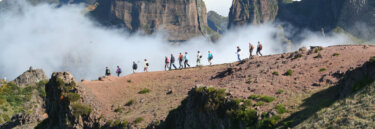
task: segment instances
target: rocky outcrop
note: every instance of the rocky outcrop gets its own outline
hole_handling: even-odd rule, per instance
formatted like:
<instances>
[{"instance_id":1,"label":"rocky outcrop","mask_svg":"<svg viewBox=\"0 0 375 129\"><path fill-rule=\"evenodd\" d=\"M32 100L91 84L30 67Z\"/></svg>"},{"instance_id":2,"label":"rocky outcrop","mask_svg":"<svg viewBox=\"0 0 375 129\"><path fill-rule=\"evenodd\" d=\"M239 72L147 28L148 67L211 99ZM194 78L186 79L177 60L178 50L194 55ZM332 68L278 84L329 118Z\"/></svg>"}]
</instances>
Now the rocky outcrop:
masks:
<instances>
[{"instance_id":1,"label":"rocky outcrop","mask_svg":"<svg viewBox=\"0 0 375 129\"><path fill-rule=\"evenodd\" d=\"M30 68L30 69L26 71L15 79L15 80L11 81L13 82L17 85L20 86L24 86L37 83L43 80L48 80L48 77L47 77L42 69L34 69Z\"/></svg>"},{"instance_id":2,"label":"rocky outcrop","mask_svg":"<svg viewBox=\"0 0 375 129\"><path fill-rule=\"evenodd\" d=\"M268 22L273 22L278 12L278 1L276 0L233 0L232 7L230 8L228 29L237 26L249 24L258 24Z\"/></svg>"},{"instance_id":3,"label":"rocky outcrop","mask_svg":"<svg viewBox=\"0 0 375 129\"><path fill-rule=\"evenodd\" d=\"M80 96L78 93L77 84L75 79L71 73L65 72L54 72L50 80L46 86L46 92L47 94L45 104L46 102L46 111L49 117L45 122L40 124L44 124L39 127L49 128L47 129L62 128L68 129L72 128L76 129L91 128L98 128L97 122L90 116L91 112L91 108L89 105L83 104Z\"/></svg>"},{"instance_id":4,"label":"rocky outcrop","mask_svg":"<svg viewBox=\"0 0 375 129\"><path fill-rule=\"evenodd\" d=\"M207 19L208 21L208 25L212 30L217 32L221 34L225 31L226 31L227 26L228 22L228 17L225 17L218 14L214 11L209 11L207 15L208 15Z\"/></svg>"},{"instance_id":5,"label":"rocky outcrop","mask_svg":"<svg viewBox=\"0 0 375 129\"><path fill-rule=\"evenodd\" d=\"M205 3L201 0L98 0L99 6L92 12L94 16L101 22L107 25L118 25L123 26L133 32L141 30L147 33L152 33L156 31L160 31L165 30L169 32L169 40L174 41L183 41L193 37L198 36L206 35L207 30L210 29L207 24L207 17Z\"/></svg>"}]
</instances>

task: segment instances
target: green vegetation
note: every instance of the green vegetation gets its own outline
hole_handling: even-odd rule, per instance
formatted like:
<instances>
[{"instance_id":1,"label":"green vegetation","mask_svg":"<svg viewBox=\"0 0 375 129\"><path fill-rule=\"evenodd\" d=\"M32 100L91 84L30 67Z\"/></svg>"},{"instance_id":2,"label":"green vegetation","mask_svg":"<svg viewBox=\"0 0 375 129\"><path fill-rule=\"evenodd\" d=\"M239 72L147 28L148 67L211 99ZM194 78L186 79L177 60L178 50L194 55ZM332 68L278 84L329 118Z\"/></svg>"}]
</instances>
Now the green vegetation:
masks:
<instances>
[{"instance_id":1,"label":"green vegetation","mask_svg":"<svg viewBox=\"0 0 375 129\"><path fill-rule=\"evenodd\" d=\"M252 106L252 101L250 99L246 99L245 101L244 99L244 106L248 107L251 106Z\"/></svg>"},{"instance_id":2,"label":"green vegetation","mask_svg":"<svg viewBox=\"0 0 375 129\"><path fill-rule=\"evenodd\" d=\"M253 82L251 77L250 76L246 82L247 84L251 84Z\"/></svg>"},{"instance_id":3,"label":"green vegetation","mask_svg":"<svg viewBox=\"0 0 375 129\"><path fill-rule=\"evenodd\" d=\"M129 83L133 82L131 80L127 80L128 84Z\"/></svg>"},{"instance_id":4,"label":"green vegetation","mask_svg":"<svg viewBox=\"0 0 375 129\"><path fill-rule=\"evenodd\" d=\"M44 80L40 81L37 85L37 89L39 93L39 96L44 99L46 98L45 86L48 82L48 80Z\"/></svg>"},{"instance_id":5,"label":"green vegetation","mask_svg":"<svg viewBox=\"0 0 375 129\"><path fill-rule=\"evenodd\" d=\"M121 123L121 121L119 120L115 120L112 124L113 127L116 127L120 125Z\"/></svg>"},{"instance_id":6,"label":"green vegetation","mask_svg":"<svg viewBox=\"0 0 375 129\"><path fill-rule=\"evenodd\" d=\"M275 110L276 108L276 111L280 114L286 113L287 111L285 107L281 104L277 104L279 105L276 105Z\"/></svg>"},{"instance_id":7,"label":"green vegetation","mask_svg":"<svg viewBox=\"0 0 375 129\"><path fill-rule=\"evenodd\" d=\"M73 111L73 113L75 116L76 117L84 115L88 116L91 112L92 111L90 106L85 104L79 103L74 103L72 104L71 104Z\"/></svg>"},{"instance_id":8,"label":"green vegetation","mask_svg":"<svg viewBox=\"0 0 375 129\"><path fill-rule=\"evenodd\" d=\"M280 89L280 90L277 91L276 94L282 94L284 91Z\"/></svg>"},{"instance_id":9,"label":"green vegetation","mask_svg":"<svg viewBox=\"0 0 375 129\"><path fill-rule=\"evenodd\" d=\"M322 56L319 52L318 55L313 58L322 58Z\"/></svg>"},{"instance_id":10,"label":"green vegetation","mask_svg":"<svg viewBox=\"0 0 375 129\"><path fill-rule=\"evenodd\" d=\"M135 123L137 124L143 121L143 118L141 117L139 117L135 119L134 122Z\"/></svg>"},{"instance_id":11,"label":"green vegetation","mask_svg":"<svg viewBox=\"0 0 375 129\"><path fill-rule=\"evenodd\" d=\"M303 54L296 54L294 57L294 59L302 58L303 56Z\"/></svg>"},{"instance_id":12,"label":"green vegetation","mask_svg":"<svg viewBox=\"0 0 375 129\"><path fill-rule=\"evenodd\" d=\"M145 94L150 92L150 89L146 88L144 89L143 89L137 93L141 94Z\"/></svg>"},{"instance_id":13,"label":"green vegetation","mask_svg":"<svg viewBox=\"0 0 375 129\"><path fill-rule=\"evenodd\" d=\"M375 56L371 56L373 57L370 57L369 62L374 65L375 65Z\"/></svg>"},{"instance_id":14,"label":"green vegetation","mask_svg":"<svg viewBox=\"0 0 375 129\"><path fill-rule=\"evenodd\" d=\"M63 96L66 98L69 98L67 99L71 101L69 102L74 102L79 100L80 99L80 95L77 93L67 93Z\"/></svg>"},{"instance_id":15,"label":"green vegetation","mask_svg":"<svg viewBox=\"0 0 375 129\"><path fill-rule=\"evenodd\" d=\"M321 72L328 70L326 68L322 68L318 71Z\"/></svg>"},{"instance_id":16,"label":"green vegetation","mask_svg":"<svg viewBox=\"0 0 375 129\"><path fill-rule=\"evenodd\" d=\"M374 79L368 78L364 78L358 81L353 85L352 92L357 92L358 91L364 87L374 82Z\"/></svg>"},{"instance_id":17,"label":"green vegetation","mask_svg":"<svg viewBox=\"0 0 375 129\"><path fill-rule=\"evenodd\" d=\"M264 102L262 101L257 102L255 105L258 106L263 106L264 104Z\"/></svg>"},{"instance_id":18,"label":"green vegetation","mask_svg":"<svg viewBox=\"0 0 375 129\"><path fill-rule=\"evenodd\" d=\"M121 124L123 128L126 128L128 126L129 122L127 120L123 120Z\"/></svg>"},{"instance_id":19,"label":"green vegetation","mask_svg":"<svg viewBox=\"0 0 375 129\"><path fill-rule=\"evenodd\" d=\"M250 99L255 100L260 98L260 95L251 95L247 98Z\"/></svg>"},{"instance_id":20,"label":"green vegetation","mask_svg":"<svg viewBox=\"0 0 375 129\"><path fill-rule=\"evenodd\" d=\"M271 74L274 75L278 76L280 74L276 71L275 71Z\"/></svg>"},{"instance_id":21,"label":"green vegetation","mask_svg":"<svg viewBox=\"0 0 375 129\"><path fill-rule=\"evenodd\" d=\"M338 53L334 53L333 56L339 56L341 54Z\"/></svg>"},{"instance_id":22,"label":"green vegetation","mask_svg":"<svg viewBox=\"0 0 375 129\"><path fill-rule=\"evenodd\" d=\"M293 76L292 75L294 71L290 69L283 75L289 76Z\"/></svg>"},{"instance_id":23,"label":"green vegetation","mask_svg":"<svg viewBox=\"0 0 375 129\"><path fill-rule=\"evenodd\" d=\"M282 118L278 115L275 115L270 118L266 118L261 120L258 127L259 128L265 129L274 128L281 119Z\"/></svg>"},{"instance_id":24,"label":"green vegetation","mask_svg":"<svg viewBox=\"0 0 375 129\"><path fill-rule=\"evenodd\" d=\"M275 98L270 96L261 96L260 99L261 101L269 103L275 100Z\"/></svg>"},{"instance_id":25,"label":"green vegetation","mask_svg":"<svg viewBox=\"0 0 375 129\"><path fill-rule=\"evenodd\" d=\"M135 101L132 99L128 101L125 105L125 106L129 106L133 105Z\"/></svg>"},{"instance_id":26,"label":"green vegetation","mask_svg":"<svg viewBox=\"0 0 375 129\"><path fill-rule=\"evenodd\" d=\"M7 122L11 120L9 116L5 114L2 114L3 119L6 123Z\"/></svg>"},{"instance_id":27,"label":"green vegetation","mask_svg":"<svg viewBox=\"0 0 375 129\"><path fill-rule=\"evenodd\" d=\"M124 109L123 108L119 106L120 107L118 107L113 111L116 112L120 112Z\"/></svg>"}]
</instances>

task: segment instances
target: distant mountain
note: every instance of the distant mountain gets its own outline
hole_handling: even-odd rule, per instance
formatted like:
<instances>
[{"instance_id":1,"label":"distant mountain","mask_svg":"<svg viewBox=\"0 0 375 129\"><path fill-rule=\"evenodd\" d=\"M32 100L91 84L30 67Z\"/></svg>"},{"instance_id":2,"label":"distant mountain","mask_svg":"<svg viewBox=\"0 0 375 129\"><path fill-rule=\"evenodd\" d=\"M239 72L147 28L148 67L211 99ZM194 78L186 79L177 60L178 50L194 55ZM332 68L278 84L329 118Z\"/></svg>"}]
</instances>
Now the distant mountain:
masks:
<instances>
[{"instance_id":1,"label":"distant mountain","mask_svg":"<svg viewBox=\"0 0 375 129\"><path fill-rule=\"evenodd\" d=\"M375 1L371 0L303 0L300 2L294 2L290 0L234 0L230 11L228 28L230 28L247 24L256 24L268 22L280 21L290 23L294 26L302 29L307 28L316 31L324 30L328 32L340 27L352 34L361 38L369 40L374 38L370 35L375 31Z\"/></svg>"},{"instance_id":2,"label":"distant mountain","mask_svg":"<svg viewBox=\"0 0 375 129\"><path fill-rule=\"evenodd\" d=\"M209 11L207 15L208 25L211 29L219 33L223 33L227 28L228 21L228 17L225 17L220 15L214 11Z\"/></svg>"}]
</instances>

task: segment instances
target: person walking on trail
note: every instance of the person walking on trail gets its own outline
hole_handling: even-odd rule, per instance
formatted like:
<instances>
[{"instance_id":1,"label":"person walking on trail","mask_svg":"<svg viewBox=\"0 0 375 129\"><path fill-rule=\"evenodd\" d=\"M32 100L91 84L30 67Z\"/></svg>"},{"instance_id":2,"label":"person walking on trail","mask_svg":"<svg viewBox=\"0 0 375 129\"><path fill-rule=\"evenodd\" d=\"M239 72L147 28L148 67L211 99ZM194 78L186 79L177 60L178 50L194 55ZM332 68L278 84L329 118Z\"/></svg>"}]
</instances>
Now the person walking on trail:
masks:
<instances>
[{"instance_id":1,"label":"person walking on trail","mask_svg":"<svg viewBox=\"0 0 375 129\"><path fill-rule=\"evenodd\" d=\"M169 67L170 60L169 59L166 55L165 58L165 70L166 72Z\"/></svg>"},{"instance_id":2,"label":"person walking on trail","mask_svg":"<svg viewBox=\"0 0 375 129\"><path fill-rule=\"evenodd\" d=\"M262 56L261 50L262 50L262 44L258 41L258 47L257 47L257 52L256 52L256 55L258 55L258 56L260 55L260 56ZM259 54L259 55L258 54Z\"/></svg>"},{"instance_id":3,"label":"person walking on trail","mask_svg":"<svg viewBox=\"0 0 375 129\"><path fill-rule=\"evenodd\" d=\"M176 69L177 69L174 63L175 63L175 56L174 58L173 54L171 54L170 61L170 65L169 70L172 70L172 66Z\"/></svg>"},{"instance_id":4,"label":"person walking on trail","mask_svg":"<svg viewBox=\"0 0 375 129\"><path fill-rule=\"evenodd\" d=\"M182 61L183 63L184 57L181 52L178 58L179 60L179 69L183 68Z\"/></svg>"},{"instance_id":5,"label":"person walking on trail","mask_svg":"<svg viewBox=\"0 0 375 129\"><path fill-rule=\"evenodd\" d=\"M147 59L144 59L145 66L144 67L144 72L148 72L149 63L148 63Z\"/></svg>"},{"instance_id":6,"label":"person walking on trail","mask_svg":"<svg viewBox=\"0 0 375 129\"><path fill-rule=\"evenodd\" d=\"M184 60L185 58L184 64L184 68L187 68L187 65L190 69L190 66L188 62L189 60L189 56L187 52L185 52L185 55Z\"/></svg>"},{"instance_id":7,"label":"person walking on trail","mask_svg":"<svg viewBox=\"0 0 375 129\"><path fill-rule=\"evenodd\" d=\"M248 58L252 58L253 57L252 53L254 49L254 45L251 43L249 43L249 47L250 57Z\"/></svg>"},{"instance_id":8,"label":"person walking on trail","mask_svg":"<svg viewBox=\"0 0 375 129\"><path fill-rule=\"evenodd\" d=\"M213 56L211 52L212 51L208 51L208 59L209 65L212 65L212 62Z\"/></svg>"},{"instance_id":9,"label":"person walking on trail","mask_svg":"<svg viewBox=\"0 0 375 129\"><path fill-rule=\"evenodd\" d=\"M111 73L108 67L106 67L105 74L107 76L111 76Z\"/></svg>"},{"instance_id":10,"label":"person walking on trail","mask_svg":"<svg viewBox=\"0 0 375 129\"><path fill-rule=\"evenodd\" d=\"M201 65L201 61L202 55L199 50L197 53L197 63L196 61L197 66L200 66Z\"/></svg>"},{"instance_id":11,"label":"person walking on trail","mask_svg":"<svg viewBox=\"0 0 375 129\"><path fill-rule=\"evenodd\" d=\"M121 68L118 66L117 65L117 69L116 71L118 78L122 72Z\"/></svg>"},{"instance_id":12,"label":"person walking on trail","mask_svg":"<svg viewBox=\"0 0 375 129\"><path fill-rule=\"evenodd\" d=\"M237 54L238 61L241 61L241 56L240 58L241 54L241 50L239 46L237 46L237 50L236 54Z\"/></svg>"},{"instance_id":13,"label":"person walking on trail","mask_svg":"<svg viewBox=\"0 0 375 129\"><path fill-rule=\"evenodd\" d=\"M133 67L132 65L133 71L133 73L135 73L138 67L138 66L134 60L133 63Z\"/></svg>"}]
</instances>

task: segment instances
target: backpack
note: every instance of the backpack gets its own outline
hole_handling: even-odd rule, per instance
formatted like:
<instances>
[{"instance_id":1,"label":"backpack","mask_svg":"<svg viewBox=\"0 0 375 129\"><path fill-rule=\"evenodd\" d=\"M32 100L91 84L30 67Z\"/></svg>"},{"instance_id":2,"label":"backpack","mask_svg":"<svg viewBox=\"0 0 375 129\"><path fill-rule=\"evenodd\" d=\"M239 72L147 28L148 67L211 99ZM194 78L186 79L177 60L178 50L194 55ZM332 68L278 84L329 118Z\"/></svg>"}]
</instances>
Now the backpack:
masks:
<instances>
[{"instance_id":1,"label":"backpack","mask_svg":"<svg viewBox=\"0 0 375 129\"><path fill-rule=\"evenodd\" d=\"M167 62L165 63L169 63L170 61L168 57L166 60Z\"/></svg>"},{"instance_id":2,"label":"backpack","mask_svg":"<svg viewBox=\"0 0 375 129\"><path fill-rule=\"evenodd\" d=\"M254 48L253 44L252 46L251 44L250 50L253 50Z\"/></svg>"},{"instance_id":3,"label":"backpack","mask_svg":"<svg viewBox=\"0 0 375 129\"><path fill-rule=\"evenodd\" d=\"M147 61L146 66L149 66L149 63Z\"/></svg>"},{"instance_id":4,"label":"backpack","mask_svg":"<svg viewBox=\"0 0 375 129\"><path fill-rule=\"evenodd\" d=\"M262 45L260 43L258 48L260 49L258 50L262 50Z\"/></svg>"},{"instance_id":5,"label":"backpack","mask_svg":"<svg viewBox=\"0 0 375 129\"><path fill-rule=\"evenodd\" d=\"M183 55L179 55L179 61L182 61L183 59Z\"/></svg>"},{"instance_id":6,"label":"backpack","mask_svg":"<svg viewBox=\"0 0 375 129\"><path fill-rule=\"evenodd\" d=\"M119 67L117 70L117 73L122 73L121 69Z\"/></svg>"}]
</instances>

